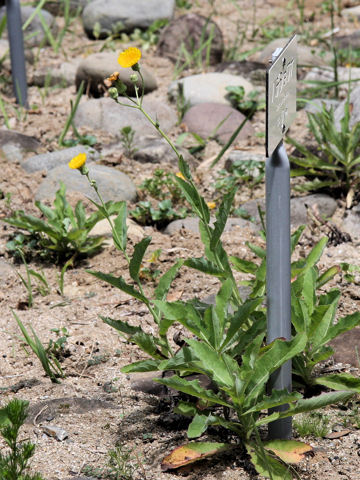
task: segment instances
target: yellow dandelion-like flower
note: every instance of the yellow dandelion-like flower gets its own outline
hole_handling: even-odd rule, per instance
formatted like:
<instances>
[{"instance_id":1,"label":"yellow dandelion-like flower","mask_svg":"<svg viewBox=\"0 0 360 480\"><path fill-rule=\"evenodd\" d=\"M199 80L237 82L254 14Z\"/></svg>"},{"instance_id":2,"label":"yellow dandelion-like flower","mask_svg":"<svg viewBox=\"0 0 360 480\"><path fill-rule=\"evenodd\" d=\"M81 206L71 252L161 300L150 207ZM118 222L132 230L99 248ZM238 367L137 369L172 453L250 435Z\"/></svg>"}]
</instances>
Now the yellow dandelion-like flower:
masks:
<instances>
[{"instance_id":1,"label":"yellow dandelion-like flower","mask_svg":"<svg viewBox=\"0 0 360 480\"><path fill-rule=\"evenodd\" d=\"M86 161L86 153L80 153L71 160L68 165L71 169L79 169L84 166L84 165Z\"/></svg>"},{"instance_id":2,"label":"yellow dandelion-like flower","mask_svg":"<svg viewBox=\"0 0 360 480\"><path fill-rule=\"evenodd\" d=\"M177 177L181 178L181 179L186 181L186 180L182 173L181 172L177 172L176 175Z\"/></svg>"},{"instance_id":3,"label":"yellow dandelion-like flower","mask_svg":"<svg viewBox=\"0 0 360 480\"><path fill-rule=\"evenodd\" d=\"M120 72L113 72L109 77L104 80L104 84L108 87L111 87L113 83L117 80L118 80L120 74L118 73Z\"/></svg>"},{"instance_id":4,"label":"yellow dandelion-like flower","mask_svg":"<svg viewBox=\"0 0 360 480\"><path fill-rule=\"evenodd\" d=\"M207 205L210 210L215 209L216 207L216 203L214 202L207 202Z\"/></svg>"},{"instance_id":5,"label":"yellow dandelion-like flower","mask_svg":"<svg viewBox=\"0 0 360 480\"><path fill-rule=\"evenodd\" d=\"M130 47L125 50L121 52L118 58L118 62L122 68L128 68L133 66L137 64L141 57L141 52L138 48L134 47Z\"/></svg>"}]
</instances>

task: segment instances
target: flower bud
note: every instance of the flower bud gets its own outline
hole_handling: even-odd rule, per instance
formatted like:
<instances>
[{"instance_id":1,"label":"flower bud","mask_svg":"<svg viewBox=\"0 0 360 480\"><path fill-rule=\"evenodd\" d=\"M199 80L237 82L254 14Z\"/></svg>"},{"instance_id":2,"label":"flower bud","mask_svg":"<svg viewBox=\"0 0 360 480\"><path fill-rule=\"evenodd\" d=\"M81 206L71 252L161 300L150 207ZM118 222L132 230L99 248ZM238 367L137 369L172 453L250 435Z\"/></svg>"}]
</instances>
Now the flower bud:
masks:
<instances>
[{"instance_id":1,"label":"flower bud","mask_svg":"<svg viewBox=\"0 0 360 480\"><path fill-rule=\"evenodd\" d=\"M130 77L131 82L136 83L138 80L138 76L135 72L134 74L131 74Z\"/></svg>"},{"instance_id":2,"label":"flower bud","mask_svg":"<svg viewBox=\"0 0 360 480\"><path fill-rule=\"evenodd\" d=\"M108 89L109 96L114 99L117 99L118 97L118 91L116 87L112 87Z\"/></svg>"}]
</instances>

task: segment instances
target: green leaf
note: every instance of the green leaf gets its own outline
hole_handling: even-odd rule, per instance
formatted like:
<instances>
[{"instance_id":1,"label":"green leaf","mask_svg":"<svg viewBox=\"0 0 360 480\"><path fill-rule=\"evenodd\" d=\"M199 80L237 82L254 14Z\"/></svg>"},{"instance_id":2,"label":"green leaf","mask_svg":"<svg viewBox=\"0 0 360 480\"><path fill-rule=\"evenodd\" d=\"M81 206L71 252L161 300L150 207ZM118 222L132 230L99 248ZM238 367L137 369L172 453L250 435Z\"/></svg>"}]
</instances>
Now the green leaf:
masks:
<instances>
[{"instance_id":1,"label":"green leaf","mask_svg":"<svg viewBox=\"0 0 360 480\"><path fill-rule=\"evenodd\" d=\"M147 360L142 360L125 366L121 368L121 372L126 373L146 372L155 371L159 370L158 366L159 366L160 361L155 359L145 359Z\"/></svg>"},{"instance_id":2,"label":"green leaf","mask_svg":"<svg viewBox=\"0 0 360 480\"><path fill-rule=\"evenodd\" d=\"M335 275L339 273L339 267L335 266L334 266L328 269L322 274L318 277L316 284L317 289L321 287L327 283L335 277Z\"/></svg>"},{"instance_id":3,"label":"green leaf","mask_svg":"<svg viewBox=\"0 0 360 480\"><path fill-rule=\"evenodd\" d=\"M141 301L147 305L149 303L148 299L132 286L126 283L126 281L121 277L114 277L113 275L100 272L90 271L92 270L86 270L87 272L104 281L123 291L129 295Z\"/></svg>"},{"instance_id":4,"label":"green leaf","mask_svg":"<svg viewBox=\"0 0 360 480\"><path fill-rule=\"evenodd\" d=\"M264 389L265 384L272 373L289 360L304 350L307 340L307 335L300 333L290 341L276 340L266 348L265 352L261 357L256 360L251 376L249 371L249 379L246 391L246 399L245 404L247 408L252 407L258 396Z\"/></svg>"},{"instance_id":5,"label":"green leaf","mask_svg":"<svg viewBox=\"0 0 360 480\"><path fill-rule=\"evenodd\" d=\"M127 240L127 227L126 223L127 213L126 202L120 202L120 206L118 215L114 221L114 225L113 240L115 245L119 250L124 252L126 250Z\"/></svg>"},{"instance_id":6,"label":"green leaf","mask_svg":"<svg viewBox=\"0 0 360 480\"><path fill-rule=\"evenodd\" d=\"M189 166L185 161L182 155L181 154L178 162L178 166L180 171L185 178L186 180L190 181L192 178L191 172Z\"/></svg>"},{"instance_id":7,"label":"green leaf","mask_svg":"<svg viewBox=\"0 0 360 480\"><path fill-rule=\"evenodd\" d=\"M131 336L131 340L138 345L141 349L152 357L156 359L162 360L162 359L166 358L158 348L157 342L154 336L146 333L142 331L140 331Z\"/></svg>"},{"instance_id":8,"label":"green leaf","mask_svg":"<svg viewBox=\"0 0 360 480\"><path fill-rule=\"evenodd\" d=\"M191 349L199 359L201 363L202 367L217 384L230 388L234 385L234 380L227 368L221 355L208 345L204 343L198 341L194 339L186 339L186 342L190 345Z\"/></svg>"},{"instance_id":9,"label":"green leaf","mask_svg":"<svg viewBox=\"0 0 360 480\"><path fill-rule=\"evenodd\" d=\"M115 320L108 317L105 317L100 315L100 317L105 323L119 331L121 333L123 333L127 335L134 335L134 334L142 331L141 327L137 326L132 326L127 323L120 320Z\"/></svg>"},{"instance_id":10,"label":"green leaf","mask_svg":"<svg viewBox=\"0 0 360 480\"><path fill-rule=\"evenodd\" d=\"M209 415L203 415L196 413L193 419L188 428L187 435L189 439L194 438L200 437L206 430L208 426Z\"/></svg>"},{"instance_id":11,"label":"green leaf","mask_svg":"<svg viewBox=\"0 0 360 480\"><path fill-rule=\"evenodd\" d=\"M337 322L335 325L331 325L321 343L327 343L341 334L347 331L351 330L355 327L360 325L360 312L355 312L355 313L348 315L337 320Z\"/></svg>"},{"instance_id":12,"label":"green leaf","mask_svg":"<svg viewBox=\"0 0 360 480\"><path fill-rule=\"evenodd\" d=\"M238 257L233 256L229 256L229 258L235 269L236 270L240 272L247 273L255 274L259 267L258 265L253 262L244 260Z\"/></svg>"},{"instance_id":13,"label":"green leaf","mask_svg":"<svg viewBox=\"0 0 360 480\"><path fill-rule=\"evenodd\" d=\"M134 252L129 265L129 272L131 277L135 282L139 282L139 273L143 258L146 251L151 241L151 237L144 237L139 243L135 245Z\"/></svg>"},{"instance_id":14,"label":"green leaf","mask_svg":"<svg viewBox=\"0 0 360 480\"><path fill-rule=\"evenodd\" d=\"M259 258L264 259L266 258L266 251L262 248L250 242L246 242L246 244L250 249L252 251L256 254Z\"/></svg>"},{"instance_id":15,"label":"green leaf","mask_svg":"<svg viewBox=\"0 0 360 480\"><path fill-rule=\"evenodd\" d=\"M292 480L292 475L289 470L289 467L284 464L266 452L262 446L262 448L257 445L247 443L245 444L248 454L250 455L252 463L253 463L258 473L266 478L269 478L273 480Z\"/></svg>"},{"instance_id":16,"label":"green leaf","mask_svg":"<svg viewBox=\"0 0 360 480\"><path fill-rule=\"evenodd\" d=\"M338 374L333 374L324 376L316 377L313 382L318 385L322 385L326 387L330 388L334 390L343 390L355 392L360 393L360 378L354 377L353 375L345 373Z\"/></svg>"},{"instance_id":17,"label":"green leaf","mask_svg":"<svg viewBox=\"0 0 360 480\"><path fill-rule=\"evenodd\" d=\"M216 217L217 219L214 225L214 229L211 236L210 245L210 249L215 252L217 245L224 230L228 216L229 216L235 194L235 188L232 191L225 195L217 213Z\"/></svg>"},{"instance_id":18,"label":"green leaf","mask_svg":"<svg viewBox=\"0 0 360 480\"><path fill-rule=\"evenodd\" d=\"M162 275L156 288L154 293L156 300L165 300L169 290L172 282L176 277L180 269L184 263L184 259L179 259L166 273Z\"/></svg>"},{"instance_id":19,"label":"green leaf","mask_svg":"<svg viewBox=\"0 0 360 480\"><path fill-rule=\"evenodd\" d=\"M345 403L356 393L352 391L338 391L325 393L314 397L299 400L295 405L290 405L289 409L285 411L281 412L275 412L267 417L257 420L256 425L259 426L271 422L280 418L285 418L292 416L296 414L310 412L308 411L318 410L326 406L339 403Z\"/></svg>"},{"instance_id":20,"label":"green leaf","mask_svg":"<svg viewBox=\"0 0 360 480\"><path fill-rule=\"evenodd\" d=\"M292 403L302 398L302 396L300 393L296 392L289 393L287 389L282 390L273 390L269 396L265 396L261 401L257 402L254 406L249 409L244 411L242 415L246 415L253 412L258 412L263 410L267 410L278 406Z\"/></svg>"},{"instance_id":21,"label":"green leaf","mask_svg":"<svg viewBox=\"0 0 360 480\"><path fill-rule=\"evenodd\" d=\"M299 241L303 232L306 227L305 225L302 225L298 227L298 228L291 236L291 253L293 253L295 249L295 248Z\"/></svg>"},{"instance_id":22,"label":"green leaf","mask_svg":"<svg viewBox=\"0 0 360 480\"><path fill-rule=\"evenodd\" d=\"M77 224L79 228L84 228L86 225L86 216L84 206L82 202L80 201L78 201L75 207L75 215L77 220Z\"/></svg>"},{"instance_id":23,"label":"green leaf","mask_svg":"<svg viewBox=\"0 0 360 480\"><path fill-rule=\"evenodd\" d=\"M188 303L180 302L167 302L156 300L152 301L156 306L164 315L168 320L178 321L183 325L191 332L198 337L202 337L203 335L201 323L201 318L194 306Z\"/></svg>"},{"instance_id":24,"label":"green leaf","mask_svg":"<svg viewBox=\"0 0 360 480\"><path fill-rule=\"evenodd\" d=\"M232 408L232 405L227 402L218 396L210 390L204 389L200 384L199 380L191 380L189 381L176 375L165 378L157 379L153 380L159 383L163 384L178 391L182 392L207 401L216 405L217 404L225 406Z\"/></svg>"},{"instance_id":25,"label":"green leaf","mask_svg":"<svg viewBox=\"0 0 360 480\"><path fill-rule=\"evenodd\" d=\"M263 297L258 297L260 298L246 300L237 310L231 318L228 330L225 338L221 346L221 350L224 351L234 346L235 342L240 342L235 346L236 354L240 355L245 345L249 343L266 325L264 322L255 322L248 331L244 332L241 328L243 324L247 321L251 313L263 302Z\"/></svg>"},{"instance_id":26,"label":"green leaf","mask_svg":"<svg viewBox=\"0 0 360 480\"><path fill-rule=\"evenodd\" d=\"M226 271L219 269L219 267L212 262L203 257L198 258L192 258L185 261L184 265L188 267L193 268L207 274L215 276L220 278L225 277L228 275Z\"/></svg>"}]
</instances>

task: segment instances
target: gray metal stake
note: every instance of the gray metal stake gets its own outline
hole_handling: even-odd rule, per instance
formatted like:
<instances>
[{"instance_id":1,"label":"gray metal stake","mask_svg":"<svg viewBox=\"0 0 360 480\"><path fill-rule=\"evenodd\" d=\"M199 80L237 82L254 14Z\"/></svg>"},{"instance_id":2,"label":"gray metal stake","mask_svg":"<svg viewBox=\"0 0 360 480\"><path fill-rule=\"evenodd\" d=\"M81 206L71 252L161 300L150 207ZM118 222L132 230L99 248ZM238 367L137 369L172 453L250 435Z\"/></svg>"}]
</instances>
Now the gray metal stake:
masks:
<instances>
[{"instance_id":1,"label":"gray metal stake","mask_svg":"<svg viewBox=\"0 0 360 480\"><path fill-rule=\"evenodd\" d=\"M267 342L271 343L275 339L281 337L287 340L291 340L291 295L290 288L291 284L290 257L290 164L282 141L266 161L266 212L267 272L266 277L267 299L267 325L268 331ZM274 372L271 376L268 386L270 391L274 389L279 390L286 388L290 393L292 387L291 370L291 360ZM292 417L270 422L268 432L270 438L289 439L292 435ZM280 406L268 412L285 410L288 406Z\"/></svg>"},{"instance_id":2,"label":"gray metal stake","mask_svg":"<svg viewBox=\"0 0 360 480\"><path fill-rule=\"evenodd\" d=\"M20 6L19 0L6 0L7 22L10 49L10 53L12 70L13 88L17 103L23 106L28 106L27 101L27 87L24 50L22 26Z\"/></svg>"}]
</instances>

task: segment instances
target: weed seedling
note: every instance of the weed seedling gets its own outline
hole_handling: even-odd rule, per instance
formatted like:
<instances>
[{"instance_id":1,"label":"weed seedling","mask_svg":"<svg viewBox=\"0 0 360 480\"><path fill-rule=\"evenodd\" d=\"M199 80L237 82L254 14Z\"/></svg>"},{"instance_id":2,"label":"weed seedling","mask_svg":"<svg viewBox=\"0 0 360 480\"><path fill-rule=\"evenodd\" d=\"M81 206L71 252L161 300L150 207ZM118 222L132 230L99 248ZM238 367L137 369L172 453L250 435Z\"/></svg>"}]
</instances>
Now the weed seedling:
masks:
<instances>
[{"instance_id":1,"label":"weed seedling","mask_svg":"<svg viewBox=\"0 0 360 480\"><path fill-rule=\"evenodd\" d=\"M34 455L35 449L35 445L30 442L18 441L19 431L26 419L28 406L29 402L16 399L12 399L5 407L0 410L0 433L7 446L9 447L9 452L0 451L0 476L1 480L44 480L40 474L32 474L28 473L29 469L29 460Z\"/></svg>"},{"instance_id":2,"label":"weed seedling","mask_svg":"<svg viewBox=\"0 0 360 480\"><path fill-rule=\"evenodd\" d=\"M131 126L126 126L121 129L120 134L120 141L124 148L126 156L131 159L138 149L138 148L135 147L134 142L135 131L133 130Z\"/></svg>"},{"instance_id":3,"label":"weed seedling","mask_svg":"<svg viewBox=\"0 0 360 480\"><path fill-rule=\"evenodd\" d=\"M64 373L57 358L49 348L45 349L31 325L30 328L33 338L30 335L28 331L14 311L12 310L13 315L23 335L22 341L24 341L31 349L39 359L46 375L50 378L53 383L60 383L58 378L64 378Z\"/></svg>"},{"instance_id":4,"label":"weed seedling","mask_svg":"<svg viewBox=\"0 0 360 480\"><path fill-rule=\"evenodd\" d=\"M300 414L294 418L294 427L297 432L301 437L305 437L310 436L317 438L323 438L328 434L330 430L329 426L330 420L327 416L320 412L312 412L308 414Z\"/></svg>"}]
</instances>

